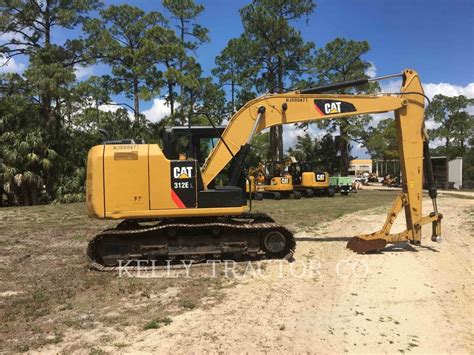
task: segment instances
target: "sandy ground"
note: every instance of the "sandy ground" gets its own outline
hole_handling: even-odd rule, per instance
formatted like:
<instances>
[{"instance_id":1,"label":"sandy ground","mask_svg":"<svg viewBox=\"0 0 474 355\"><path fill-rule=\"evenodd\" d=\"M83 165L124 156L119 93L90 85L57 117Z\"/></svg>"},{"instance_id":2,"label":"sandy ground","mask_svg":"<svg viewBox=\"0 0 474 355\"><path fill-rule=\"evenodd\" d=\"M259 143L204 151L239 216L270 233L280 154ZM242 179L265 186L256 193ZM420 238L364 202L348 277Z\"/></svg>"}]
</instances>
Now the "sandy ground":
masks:
<instances>
[{"instance_id":1,"label":"sandy ground","mask_svg":"<svg viewBox=\"0 0 474 355\"><path fill-rule=\"evenodd\" d=\"M205 309L199 308L174 317L170 325L145 331L132 327L122 330L95 331L67 335L63 343L45 348L41 352L58 352L79 336L91 339L107 334L115 343L119 341L124 344L119 348L113 345L100 349L114 353L183 352L296 352L347 352L380 353L405 352L428 353L435 352L474 353L473 310L473 230L472 211L474 200L449 197L441 197L438 202L444 216L444 243L436 244L430 241L430 226L424 228L424 247L392 248L378 254L358 255L345 249L346 237L359 233L376 230L381 225L386 211L379 209L349 214L327 225L315 235L302 232L297 234L296 262L289 264L268 264L258 272L239 272L236 285L225 290L225 298L221 303Z\"/></svg>"}]
</instances>

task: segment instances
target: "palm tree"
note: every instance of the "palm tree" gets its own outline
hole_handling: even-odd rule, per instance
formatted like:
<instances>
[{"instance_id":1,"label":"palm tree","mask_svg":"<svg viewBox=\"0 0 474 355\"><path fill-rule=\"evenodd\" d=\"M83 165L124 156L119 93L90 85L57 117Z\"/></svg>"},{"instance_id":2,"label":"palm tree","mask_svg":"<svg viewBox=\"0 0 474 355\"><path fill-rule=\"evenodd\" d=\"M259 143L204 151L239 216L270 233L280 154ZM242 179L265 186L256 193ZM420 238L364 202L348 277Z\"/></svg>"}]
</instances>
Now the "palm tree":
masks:
<instances>
[{"instance_id":1,"label":"palm tree","mask_svg":"<svg viewBox=\"0 0 474 355\"><path fill-rule=\"evenodd\" d=\"M12 201L18 205L33 205L41 202L47 198L46 187L47 181L54 162L58 156L54 150L48 148L40 131L36 130L24 134L10 131L0 134L0 141L2 160L0 164L0 179L3 189Z\"/></svg>"}]
</instances>

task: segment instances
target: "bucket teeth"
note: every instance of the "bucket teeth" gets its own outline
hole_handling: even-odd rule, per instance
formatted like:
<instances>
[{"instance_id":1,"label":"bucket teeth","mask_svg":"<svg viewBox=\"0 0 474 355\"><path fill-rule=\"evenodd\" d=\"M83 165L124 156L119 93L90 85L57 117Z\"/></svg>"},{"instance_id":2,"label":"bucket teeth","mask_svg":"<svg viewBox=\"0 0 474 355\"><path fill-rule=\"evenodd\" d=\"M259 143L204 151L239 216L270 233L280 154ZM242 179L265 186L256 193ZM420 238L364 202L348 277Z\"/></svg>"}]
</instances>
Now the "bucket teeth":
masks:
<instances>
[{"instance_id":1,"label":"bucket teeth","mask_svg":"<svg viewBox=\"0 0 474 355\"><path fill-rule=\"evenodd\" d=\"M365 253L382 249L386 246L387 243L385 239L373 239L369 240L363 239L359 237L354 237L349 240L347 244L347 248L359 254L363 254Z\"/></svg>"}]
</instances>

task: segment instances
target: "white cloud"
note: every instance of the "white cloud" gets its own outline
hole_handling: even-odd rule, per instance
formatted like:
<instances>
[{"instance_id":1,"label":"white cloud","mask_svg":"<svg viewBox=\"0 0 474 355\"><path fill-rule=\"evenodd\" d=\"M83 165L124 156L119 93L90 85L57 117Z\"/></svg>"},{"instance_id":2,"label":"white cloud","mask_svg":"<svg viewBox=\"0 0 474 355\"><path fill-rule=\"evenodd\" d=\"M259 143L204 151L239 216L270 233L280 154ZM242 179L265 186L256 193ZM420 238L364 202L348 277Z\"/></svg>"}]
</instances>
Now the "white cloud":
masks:
<instances>
[{"instance_id":1,"label":"white cloud","mask_svg":"<svg viewBox=\"0 0 474 355\"><path fill-rule=\"evenodd\" d=\"M106 112L115 112L120 109L126 109L127 112L130 119L131 120L135 119L134 118L133 112L125 107L121 105L115 104L115 102L111 102L111 104L103 104L98 107L99 109L100 110Z\"/></svg>"},{"instance_id":2,"label":"white cloud","mask_svg":"<svg viewBox=\"0 0 474 355\"><path fill-rule=\"evenodd\" d=\"M99 110L106 112L115 112L119 109L124 108L120 105L115 105L113 101L112 104L102 104L98 106Z\"/></svg>"},{"instance_id":3,"label":"white cloud","mask_svg":"<svg viewBox=\"0 0 474 355\"><path fill-rule=\"evenodd\" d=\"M423 85L426 95L431 98L438 94L442 94L449 97L463 95L469 98L474 98L474 83L470 83L464 87L456 85L445 83L429 83Z\"/></svg>"},{"instance_id":4,"label":"white cloud","mask_svg":"<svg viewBox=\"0 0 474 355\"><path fill-rule=\"evenodd\" d=\"M439 127L439 124L435 122L432 120L425 120L425 125L426 129L430 130Z\"/></svg>"},{"instance_id":5,"label":"white cloud","mask_svg":"<svg viewBox=\"0 0 474 355\"><path fill-rule=\"evenodd\" d=\"M16 46L9 43L13 40L22 41L24 38L22 34L13 32L7 32L0 35L0 42L7 43L8 41L10 47L11 46ZM33 32L29 30L25 30L24 33L28 35L31 35L32 33Z\"/></svg>"},{"instance_id":6,"label":"white cloud","mask_svg":"<svg viewBox=\"0 0 474 355\"><path fill-rule=\"evenodd\" d=\"M170 114L170 109L166 104L164 99L155 98L152 106L150 109L142 111L142 112L149 121L154 122L158 122L165 117ZM115 112L120 109L126 109L126 110L131 121L135 118L131 110L124 106L116 104L116 102L112 102L109 104L101 104L98 109L105 112ZM92 107L92 101L89 106Z\"/></svg>"},{"instance_id":7,"label":"white cloud","mask_svg":"<svg viewBox=\"0 0 474 355\"><path fill-rule=\"evenodd\" d=\"M474 98L474 83L470 83L466 86L462 86L441 82L443 83L424 83L423 86L426 95L431 99L438 94L442 94L450 97L454 96L463 95L469 98ZM380 83L381 91L384 93L395 93L400 91L401 85L401 80L390 80L388 81L381 81Z\"/></svg>"},{"instance_id":8,"label":"white cloud","mask_svg":"<svg viewBox=\"0 0 474 355\"><path fill-rule=\"evenodd\" d=\"M424 83L423 86L425 93L430 99L433 99L435 95L440 94L450 97L463 95L469 98L474 98L474 83L470 83L465 86L456 85L442 82L440 83ZM383 93L395 93L400 91L401 84L401 80L391 80L389 81L383 81L379 84ZM381 119L394 116L388 113L373 115L374 119L375 126ZM433 121L427 121L426 125L428 129L432 129L438 127ZM474 114L474 106L468 106L467 110L470 114Z\"/></svg>"},{"instance_id":9,"label":"white cloud","mask_svg":"<svg viewBox=\"0 0 474 355\"><path fill-rule=\"evenodd\" d=\"M94 66L85 66L87 67L81 66L75 66L74 68L74 72L76 77L78 80L90 78L89 77L94 74L95 70Z\"/></svg>"},{"instance_id":10,"label":"white cloud","mask_svg":"<svg viewBox=\"0 0 474 355\"><path fill-rule=\"evenodd\" d=\"M110 104L103 104L99 105L98 109L101 111L106 112L110 112L114 113L120 109L125 109L127 112L128 116L131 121L133 121L134 117L133 112L125 107L121 105L116 104L113 100ZM95 108L95 103L92 97L90 97L85 103L83 107L78 108L75 113L77 115L83 113L84 109L89 108Z\"/></svg>"},{"instance_id":11,"label":"white cloud","mask_svg":"<svg viewBox=\"0 0 474 355\"><path fill-rule=\"evenodd\" d=\"M396 80L385 80L379 81L380 88L382 93L396 93L400 92L401 84L402 84L402 80L398 79Z\"/></svg>"},{"instance_id":12,"label":"white cloud","mask_svg":"<svg viewBox=\"0 0 474 355\"><path fill-rule=\"evenodd\" d=\"M153 105L149 109L142 112L148 120L155 123L158 122L167 116L171 113L171 110L169 106L164 99L159 98L155 98L153 101Z\"/></svg>"},{"instance_id":13,"label":"white cloud","mask_svg":"<svg viewBox=\"0 0 474 355\"><path fill-rule=\"evenodd\" d=\"M393 119L394 117L394 116L393 112L385 112L387 113L374 114L370 115L372 116L372 120L369 125L374 127L377 126L379 122L385 119L389 118Z\"/></svg>"},{"instance_id":14,"label":"white cloud","mask_svg":"<svg viewBox=\"0 0 474 355\"><path fill-rule=\"evenodd\" d=\"M20 39L21 37L12 32L8 32L0 35L0 41L3 42L8 42L12 40L13 39Z\"/></svg>"},{"instance_id":15,"label":"white cloud","mask_svg":"<svg viewBox=\"0 0 474 355\"><path fill-rule=\"evenodd\" d=\"M296 144L298 136L302 136L308 133L312 135L312 130L311 132L307 132L311 130L310 129L309 127L306 133L303 129L299 129L293 125L284 125L283 128L283 140L284 150L286 151L289 147L293 147Z\"/></svg>"},{"instance_id":16,"label":"white cloud","mask_svg":"<svg viewBox=\"0 0 474 355\"><path fill-rule=\"evenodd\" d=\"M440 138L434 138L436 139L431 138L430 141L430 146L431 148L435 148L440 146L445 145L445 140L444 140Z\"/></svg>"},{"instance_id":17,"label":"white cloud","mask_svg":"<svg viewBox=\"0 0 474 355\"><path fill-rule=\"evenodd\" d=\"M0 57L0 73L22 73L25 69L25 65L22 63L17 62L13 57L9 59L4 57Z\"/></svg>"},{"instance_id":18,"label":"white cloud","mask_svg":"<svg viewBox=\"0 0 474 355\"><path fill-rule=\"evenodd\" d=\"M297 128L294 124L288 124L283 126L283 134L284 150L286 151L289 147L293 147L296 143L299 136L303 136L307 133L313 138L318 137L319 139L323 137L327 132L323 129L319 129L316 124L309 123L307 130Z\"/></svg>"},{"instance_id":19,"label":"white cloud","mask_svg":"<svg viewBox=\"0 0 474 355\"><path fill-rule=\"evenodd\" d=\"M368 77L373 78L376 76L376 67L374 63L372 62L368 62L370 63L370 67L365 71L365 73Z\"/></svg>"}]
</instances>

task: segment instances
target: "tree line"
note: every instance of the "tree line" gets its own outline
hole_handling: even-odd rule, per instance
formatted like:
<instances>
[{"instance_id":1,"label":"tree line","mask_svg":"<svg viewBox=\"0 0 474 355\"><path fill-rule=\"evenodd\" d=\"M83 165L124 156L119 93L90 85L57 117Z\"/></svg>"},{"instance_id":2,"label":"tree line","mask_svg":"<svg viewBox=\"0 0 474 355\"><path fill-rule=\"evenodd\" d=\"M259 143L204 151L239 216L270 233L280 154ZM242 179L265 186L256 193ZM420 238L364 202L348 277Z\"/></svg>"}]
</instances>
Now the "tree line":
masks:
<instances>
[{"instance_id":1,"label":"tree line","mask_svg":"<svg viewBox=\"0 0 474 355\"><path fill-rule=\"evenodd\" d=\"M206 8L193 0L162 0L163 12L143 10L132 5L112 5L107 7L99 0L0 0L0 54L3 66L19 57L28 59L28 66L23 73L8 73L0 75L0 193L8 198L10 204L27 205L52 201L71 202L84 200L85 161L88 149L102 140L99 129L106 129L113 138L139 138L151 143L159 142L159 134L165 125L184 125L192 118L194 124L202 124L207 121L193 112L206 111L217 125L229 118L245 102L264 92L278 92L332 82L363 78L371 65L364 57L370 49L369 42L337 38L318 50L313 42L304 40L295 23L310 16L317 8L313 0L253 0L239 10L244 33L232 39L216 58L212 77L205 75L196 54L200 46L211 41L209 30L200 24L199 17ZM339 136L331 143L340 158L336 170L343 174L347 173L350 156L351 141L360 141L375 152L393 149L384 142L385 128L377 126L372 133L366 130L371 116L361 116L351 120L331 120L318 123L320 127ZM283 127L276 127L256 139L257 156L283 161ZM171 113L157 123L150 122L143 114L141 103L157 97L164 99ZM83 82L77 79L77 70L96 64L108 67L107 74L92 76ZM375 83L349 92L374 93L380 89ZM114 105L120 108L113 112L101 110L102 105ZM432 112L433 117L441 117L440 109ZM329 156L328 150L320 149L318 154ZM463 127L465 136L473 128ZM125 97L125 102L115 101L117 97ZM461 137L449 139L460 143ZM450 133L454 124L448 124Z\"/></svg>"}]
</instances>

